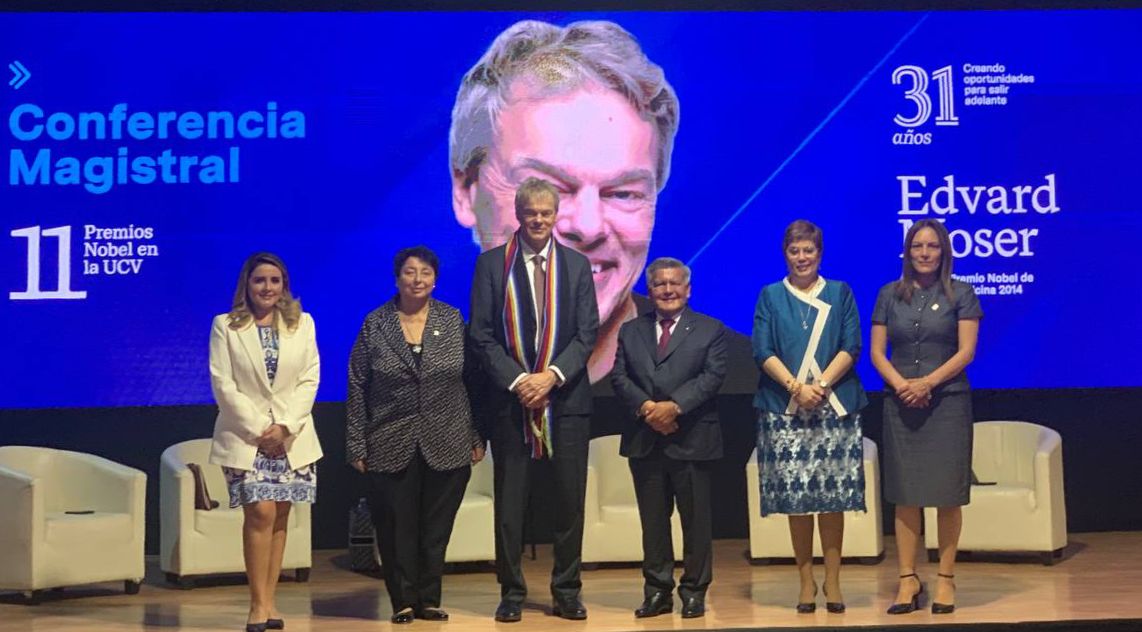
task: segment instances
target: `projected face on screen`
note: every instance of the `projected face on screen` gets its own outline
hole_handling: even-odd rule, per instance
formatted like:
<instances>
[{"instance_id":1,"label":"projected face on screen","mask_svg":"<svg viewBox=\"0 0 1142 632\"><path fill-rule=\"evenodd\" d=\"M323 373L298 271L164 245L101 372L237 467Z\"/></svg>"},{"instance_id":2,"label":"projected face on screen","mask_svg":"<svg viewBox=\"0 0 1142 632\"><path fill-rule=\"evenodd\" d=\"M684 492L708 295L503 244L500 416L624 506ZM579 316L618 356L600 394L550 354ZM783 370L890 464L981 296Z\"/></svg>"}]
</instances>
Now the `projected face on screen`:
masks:
<instances>
[{"instance_id":1,"label":"projected face on screen","mask_svg":"<svg viewBox=\"0 0 1142 632\"><path fill-rule=\"evenodd\" d=\"M677 102L660 69L645 58L633 37L612 22L577 23L564 28L531 20L515 24L498 37L482 60L464 78L453 114L451 146L455 213L460 224L473 229L474 238L484 251L504 244L518 227L514 212L514 193L520 182L531 176L550 181L562 195L555 233L560 241L585 255L591 261L601 320L599 340L587 366L593 382L611 370L619 325L638 314L631 291L644 267L654 222L657 196L668 174L669 154L677 124ZM629 94L626 85L642 86L642 94ZM528 50L527 54L512 56L514 50Z\"/></svg>"},{"instance_id":2,"label":"projected face on screen","mask_svg":"<svg viewBox=\"0 0 1142 632\"><path fill-rule=\"evenodd\" d=\"M499 132L480 171L479 179L461 194L467 197L458 207L457 217L464 226L473 226L484 250L505 243L518 226L513 207L517 185L531 175L550 181L560 193L560 210L555 229L559 240L584 254L591 261L602 320L615 315L630 299L631 289L643 268L654 220L656 192L653 156L655 144L653 129L617 94L595 86L540 100L530 98L531 89L522 81L516 81L509 104L499 115Z\"/></svg>"}]
</instances>

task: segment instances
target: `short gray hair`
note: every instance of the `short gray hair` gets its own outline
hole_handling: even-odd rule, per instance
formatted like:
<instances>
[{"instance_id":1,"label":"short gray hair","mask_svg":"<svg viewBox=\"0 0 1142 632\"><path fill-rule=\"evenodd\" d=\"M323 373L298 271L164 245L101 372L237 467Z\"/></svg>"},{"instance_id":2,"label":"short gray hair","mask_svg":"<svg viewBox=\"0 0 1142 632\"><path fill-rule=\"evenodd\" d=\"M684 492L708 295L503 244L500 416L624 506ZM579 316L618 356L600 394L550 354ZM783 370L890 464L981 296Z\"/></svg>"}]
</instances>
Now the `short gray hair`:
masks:
<instances>
[{"instance_id":1,"label":"short gray hair","mask_svg":"<svg viewBox=\"0 0 1142 632\"><path fill-rule=\"evenodd\" d=\"M561 27L540 21L526 20L512 25L499 35L480 59L463 77L452 112L449 148L452 173L463 173L469 181L474 180L493 140L498 114L505 105L512 82L519 77L532 77L549 92L564 92L592 81L623 95L643 119L652 123L657 135L656 186L660 191L668 180L673 144L679 121L679 103L661 68L646 57L636 39L619 25L608 21L580 21Z\"/></svg>"},{"instance_id":2,"label":"short gray hair","mask_svg":"<svg viewBox=\"0 0 1142 632\"><path fill-rule=\"evenodd\" d=\"M649 288L654 273L660 270L669 269L681 269L683 273L683 282L689 285L691 278L691 269L685 263L678 259L670 257L659 257L649 264L645 273L646 282Z\"/></svg>"},{"instance_id":3,"label":"short gray hair","mask_svg":"<svg viewBox=\"0 0 1142 632\"><path fill-rule=\"evenodd\" d=\"M527 177L518 188L515 195L514 207L517 214L521 212L527 204L540 195L547 195L554 203L554 211L558 212L560 198L558 192L552 184L545 180L535 177Z\"/></svg>"}]
</instances>

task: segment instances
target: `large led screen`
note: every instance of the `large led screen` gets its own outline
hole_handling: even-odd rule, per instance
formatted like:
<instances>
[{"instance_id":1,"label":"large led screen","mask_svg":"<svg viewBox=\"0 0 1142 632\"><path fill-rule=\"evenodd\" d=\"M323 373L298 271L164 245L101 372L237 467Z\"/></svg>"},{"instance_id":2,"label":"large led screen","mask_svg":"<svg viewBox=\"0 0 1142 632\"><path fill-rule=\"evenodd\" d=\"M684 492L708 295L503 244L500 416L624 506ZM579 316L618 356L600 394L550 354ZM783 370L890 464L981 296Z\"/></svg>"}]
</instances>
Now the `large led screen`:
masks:
<instances>
[{"instance_id":1,"label":"large led screen","mask_svg":"<svg viewBox=\"0 0 1142 632\"><path fill-rule=\"evenodd\" d=\"M680 258L693 266L693 305L748 337L758 290L783 276L782 229L795 218L811 219L824 229L823 276L848 282L856 293L865 332L878 288L900 276L902 234L918 218L939 218L951 230L956 275L976 287L985 313L971 382L982 388L1112 387L1142 384L1142 373L1121 360L1142 354L1134 328L1142 302L1130 283L1142 227L1135 187L1142 164L1141 12L1116 11L798 13L74 14L7 14L0 52L8 70L2 96L5 179L0 191L0 322L5 336L0 408L187 404L211 402L205 356L211 316L228 311L240 265L249 253L268 249L284 258L304 308L315 316L323 365L319 400L344 399L347 354L366 313L394 295L392 256L401 247L425 243L443 260L435 296L466 311L473 264L479 249L501 244L514 227L509 192L527 175L549 178L563 195L556 237L587 255L593 264L606 346L621 323L644 304L643 264L659 255ZM528 51L561 40L594 74L584 79L556 55ZM867 388L881 384L864 357L858 367ZM668 86L649 104L633 96L647 86ZM602 351L593 360L593 377L604 375L611 359ZM503 69L518 61L532 80L524 82Z\"/></svg>"}]
</instances>

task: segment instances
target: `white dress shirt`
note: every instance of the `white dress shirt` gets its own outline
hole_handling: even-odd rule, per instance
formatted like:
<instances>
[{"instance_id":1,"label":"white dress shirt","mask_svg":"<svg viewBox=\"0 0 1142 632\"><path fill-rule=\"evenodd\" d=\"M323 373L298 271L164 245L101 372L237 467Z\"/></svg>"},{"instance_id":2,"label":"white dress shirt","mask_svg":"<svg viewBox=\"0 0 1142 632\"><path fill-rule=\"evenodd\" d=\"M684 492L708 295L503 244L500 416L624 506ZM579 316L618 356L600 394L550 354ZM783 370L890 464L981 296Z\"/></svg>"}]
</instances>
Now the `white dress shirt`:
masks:
<instances>
[{"instance_id":1,"label":"white dress shirt","mask_svg":"<svg viewBox=\"0 0 1142 632\"><path fill-rule=\"evenodd\" d=\"M656 310L655 314L656 316L655 326L656 332L656 344L660 342L663 331L661 321L666 317ZM672 336L678 329L682 312L680 312L672 317L674 322L670 330Z\"/></svg>"},{"instance_id":2,"label":"white dress shirt","mask_svg":"<svg viewBox=\"0 0 1142 632\"><path fill-rule=\"evenodd\" d=\"M525 240L520 239L521 250L529 282L533 279L536 265L535 259L538 255L543 254L545 264L550 264L551 259L550 254L553 247L553 240L549 239L544 247L538 252L532 249ZM538 349L540 337L542 334L541 325L538 318L539 310L539 301L544 300L540 297L535 296L532 291L533 310L536 320L534 346ZM546 366L555 373L557 380L556 386L560 385L565 381L565 377L559 368L553 364ZM509 386L509 391L513 391L517 385L528 373L523 371Z\"/></svg>"}]
</instances>

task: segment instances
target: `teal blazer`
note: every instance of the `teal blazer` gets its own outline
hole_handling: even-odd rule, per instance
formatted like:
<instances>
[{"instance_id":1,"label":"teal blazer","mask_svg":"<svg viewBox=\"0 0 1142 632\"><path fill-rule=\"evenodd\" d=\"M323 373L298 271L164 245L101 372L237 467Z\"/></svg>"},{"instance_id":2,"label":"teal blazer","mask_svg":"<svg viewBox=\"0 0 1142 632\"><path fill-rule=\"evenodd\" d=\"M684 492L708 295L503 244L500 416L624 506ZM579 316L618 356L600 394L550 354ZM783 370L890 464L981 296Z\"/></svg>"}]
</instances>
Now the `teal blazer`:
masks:
<instances>
[{"instance_id":1,"label":"teal blazer","mask_svg":"<svg viewBox=\"0 0 1142 632\"><path fill-rule=\"evenodd\" d=\"M815 382L839 351L846 351L855 359L859 358L861 347L861 333L858 310L851 288L845 282L826 280L817 289L816 294L807 300L795 294L783 279L761 289L755 309L752 342L754 359L760 368L768 358L776 356L803 383L811 376ZM833 396L828 400L839 416L854 413L867 406L868 400L854 367L832 386ZM760 410L782 414L789 413L791 397L783 386L767 375L763 370L760 375L758 391L754 399L754 406Z\"/></svg>"}]
</instances>

